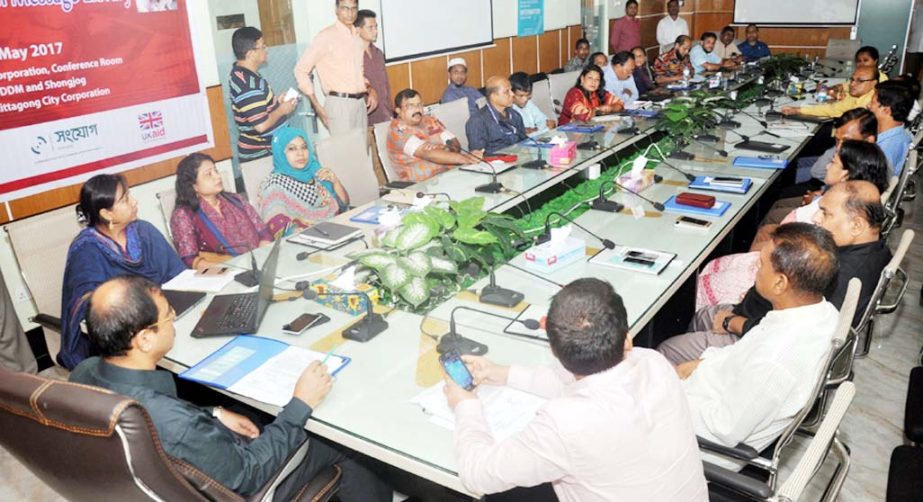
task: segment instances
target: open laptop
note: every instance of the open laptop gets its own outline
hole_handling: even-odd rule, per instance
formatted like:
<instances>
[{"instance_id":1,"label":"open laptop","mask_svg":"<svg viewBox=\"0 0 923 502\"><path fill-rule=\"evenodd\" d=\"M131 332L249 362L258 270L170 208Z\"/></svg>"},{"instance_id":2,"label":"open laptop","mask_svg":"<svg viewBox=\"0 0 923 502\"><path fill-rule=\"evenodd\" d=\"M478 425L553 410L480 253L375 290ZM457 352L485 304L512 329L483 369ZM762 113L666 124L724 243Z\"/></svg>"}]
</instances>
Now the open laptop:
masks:
<instances>
[{"instance_id":1,"label":"open laptop","mask_svg":"<svg viewBox=\"0 0 923 502\"><path fill-rule=\"evenodd\" d=\"M191 336L195 338L236 335L241 334L256 333L268 307L272 300L280 246L282 239L278 239L273 246L260 274L258 291L254 293L235 294L215 296L192 331Z\"/></svg>"}]
</instances>

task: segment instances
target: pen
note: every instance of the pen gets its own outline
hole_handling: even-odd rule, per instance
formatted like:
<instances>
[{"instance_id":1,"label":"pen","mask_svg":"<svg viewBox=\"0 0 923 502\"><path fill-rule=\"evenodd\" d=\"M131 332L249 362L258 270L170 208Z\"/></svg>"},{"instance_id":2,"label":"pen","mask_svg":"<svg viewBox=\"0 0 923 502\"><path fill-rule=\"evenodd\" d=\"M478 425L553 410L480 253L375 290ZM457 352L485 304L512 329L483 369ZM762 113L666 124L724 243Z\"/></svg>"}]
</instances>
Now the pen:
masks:
<instances>
[{"instance_id":1,"label":"pen","mask_svg":"<svg viewBox=\"0 0 923 502\"><path fill-rule=\"evenodd\" d=\"M322 361L321 362L322 365L325 364L338 346L339 345L334 345L326 354Z\"/></svg>"},{"instance_id":2,"label":"pen","mask_svg":"<svg viewBox=\"0 0 923 502\"><path fill-rule=\"evenodd\" d=\"M321 227L315 226L314 229L316 231L322 235L329 238L330 236L330 234L322 229Z\"/></svg>"}]
</instances>

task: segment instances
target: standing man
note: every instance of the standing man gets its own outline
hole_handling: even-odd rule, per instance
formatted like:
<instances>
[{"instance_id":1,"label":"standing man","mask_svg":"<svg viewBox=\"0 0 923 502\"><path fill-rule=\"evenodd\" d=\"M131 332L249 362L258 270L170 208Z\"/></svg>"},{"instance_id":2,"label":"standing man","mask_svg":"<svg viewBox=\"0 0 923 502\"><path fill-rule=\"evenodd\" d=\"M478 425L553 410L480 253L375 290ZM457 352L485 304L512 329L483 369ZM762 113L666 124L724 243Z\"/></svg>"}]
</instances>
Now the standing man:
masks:
<instances>
[{"instance_id":1,"label":"standing man","mask_svg":"<svg viewBox=\"0 0 923 502\"><path fill-rule=\"evenodd\" d=\"M739 63L743 58L737 45L735 42L735 31L733 27L729 26L725 26L722 30L718 39L715 44L714 52L723 60L730 60Z\"/></svg>"},{"instance_id":2,"label":"standing man","mask_svg":"<svg viewBox=\"0 0 923 502\"><path fill-rule=\"evenodd\" d=\"M467 79L467 64L465 58L452 58L448 63L448 67L449 85L443 94L440 102L444 104L464 98L468 100L469 113L472 115L478 111L478 101L484 96L476 89L466 85Z\"/></svg>"},{"instance_id":3,"label":"standing man","mask_svg":"<svg viewBox=\"0 0 923 502\"><path fill-rule=\"evenodd\" d=\"M386 71L384 53L375 45L378 35L378 25L375 12L364 9L359 11L354 24L365 46L363 65L364 71L364 77L379 98L377 107L369 111L368 116L369 127L367 136L374 170L380 186L387 184L387 176L375 148L372 127L375 124L392 120L394 112L391 99L391 90Z\"/></svg>"},{"instance_id":4,"label":"standing man","mask_svg":"<svg viewBox=\"0 0 923 502\"><path fill-rule=\"evenodd\" d=\"M582 70L589 61L590 47L589 41L585 38L581 38L576 41L574 55L571 60L566 63L564 67L564 71L567 72Z\"/></svg>"},{"instance_id":5,"label":"standing man","mask_svg":"<svg viewBox=\"0 0 923 502\"><path fill-rule=\"evenodd\" d=\"M236 60L230 73L229 80L232 113L239 132L237 147L240 163L245 163L258 161L272 165L271 150L272 135L275 130L286 125L288 116L295 110L298 101L297 97L286 101L275 95L269 83L257 70L268 61L267 50L261 31L253 27L241 27L232 34L232 46Z\"/></svg>"},{"instance_id":6,"label":"standing man","mask_svg":"<svg viewBox=\"0 0 923 502\"><path fill-rule=\"evenodd\" d=\"M746 40L738 45L738 47L746 62L756 61L760 59L771 55L768 45L759 40L759 28L754 24L749 24L746 29Z\"/></svg>"},{"instance_id":7,"label":"standing man","mask_svg":"<svg viewBox=\"0 0 923 502\"><path fill-rule=\"evenodd\" d=\"M641 45L640 24L640 20L637 16L638 12L638 2L635 0L628 0L625 7L625 16L619 18L613 23L609 49L612 54L624 51L631 51L632 48Z\"/></svg>"},{"instance_id":8,"label":"standing man","mask_svg":"<svg viewBox=\"0 0 923 502\"><path fill-rule=\"evenodd\" d=\"M678 0L669 0L667 4L668 15L664 17L658 22L656 30L656 38L660 48L661 54L671 50L677 37L684 35L688 36L690 32L688 25L685 19L679 17L679 12L680 8Z\"/></svg>"},{"instance_id":9,"label":"standing man","mask_svg":"<svg viewBox=\"0 0 923 502\"><path fill-rule=\"evenodd\" d=\"M689 57L689 53L692 46L692 41L690 37L686 35L680 35L676 40L673 49L664 53L659 56L654 65L655 80L658 85L664 85L682 80L684 78L683 73L685 69L689 70L690 75L694 72Z\"/></svg>"},{"instance_id":10,"label":"standing man","mask_svg":"<svg viewBox=\"0 0 923 502\"><path fill-rule=\"evenodd\" d=\"M611 64L604 67L603 71L606 90L622 100L626 108L638 99L639 93L636 83L633 77L633 73L635 69L635 61L633 55L627 51L621 51L612 56Z\"/></svg>"},{"instance_id":11,"label":"standing man","mask_svg":"<svg viewBox=\"0 0 923 502\"><path fill-rule=\"evenodd\" d=\"M486 87L487 104L470 117L466 125L466 132L471 152L480 157L492 154L506 147L527 139L527 135L523 121L519 113L512 109L513 98L511 85L509 79L493 76L488 79Z\"/></svg>"},{"instance_id":12,"label":"standing man","mask_svg":"<svg viewBox=\"0 0 923 502\"><path fill-rule=\"evenodd\" d=\"M700 43L690 50L689 58L694 70L697 75L707 72L714 72L719 71L724 68L733 66L733 62L727 61L722 61L721 57L714 52L714 48L718 37L712 32L706 32L701 36Z\"/></svg>"},{"instance_id":13,"label":"standing man","mask_svg":"<svg viewBox=\"0 0 923 502\"><path fill-rule=\"evenodd\" d=\"M358 10L357 0L336 0L336 13L337 21L317 34L296 65L294 71L299 88L309 99L318 117L332 135L338 135L357 129L367 130L368 111L377 108L377 96L364 78L363 65L366 43L358 36L358 31L354 26ZM317 99L311 75L315 68L321 80L321 85L326 98L323 106Z\"/></svg>"}]
</instances>

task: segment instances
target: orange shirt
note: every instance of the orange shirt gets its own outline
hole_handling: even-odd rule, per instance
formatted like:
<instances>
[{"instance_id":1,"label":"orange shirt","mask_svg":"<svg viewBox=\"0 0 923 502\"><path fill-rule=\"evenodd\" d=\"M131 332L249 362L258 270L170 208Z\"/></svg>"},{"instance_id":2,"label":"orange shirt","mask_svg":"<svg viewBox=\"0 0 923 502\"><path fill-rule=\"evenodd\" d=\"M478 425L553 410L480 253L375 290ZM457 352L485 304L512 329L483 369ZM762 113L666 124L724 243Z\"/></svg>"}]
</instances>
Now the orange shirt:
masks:
<instances>
[{"instance_id":1,"label":"orange shirt","mask_svg":"<svg viewBox=\"0 0 923 502\"><path fill-rule=\"evenodd\" d=\"M420 146L427 142L441 145L450 140L456 138L437 118L426 115L419 126L410 126L403 123L400 119L396 118L391 121L387 141L387 151L389 159L399 178L404 181L421 182L449 169L451 166L439 164L417 157L414 154Z\"/></svg>"},{"instance_id":2,"label":"orange shirt","mask_svg":"<svg viewBox=\"0 0 923 502\"><path fill-rule=\"evenodd\" d=\"M335 92L356 94L366 92L365 80L363 75L364 53L364 44L358 33L356 28L347 26L338 21L317 34L296 65L294 71L299 88L303 93L310 96L314 94L314 87L310 76L315 67L320 78L324 93Z\"/></svg>"}]
</instances>

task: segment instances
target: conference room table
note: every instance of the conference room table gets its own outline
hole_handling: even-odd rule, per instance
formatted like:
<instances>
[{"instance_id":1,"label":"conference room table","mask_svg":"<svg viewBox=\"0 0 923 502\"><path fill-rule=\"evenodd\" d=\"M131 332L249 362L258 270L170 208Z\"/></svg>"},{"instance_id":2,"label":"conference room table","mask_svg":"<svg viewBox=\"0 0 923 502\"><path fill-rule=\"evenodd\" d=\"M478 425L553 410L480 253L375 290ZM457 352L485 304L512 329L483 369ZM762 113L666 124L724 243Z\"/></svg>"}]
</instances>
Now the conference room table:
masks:
<instances>
[{"instance_id":1,"label":"conference room table","mask_svg":"<svg viewBox=\"0 0 923 502\"><path fill-rule=\"evenodd\" d=\"M735 156L754 156L756 152L735 150L732 145L740 140L731 133L715 130L724 141L712 146L728 149L728 157L720 157L711 147L695 144L685 149L697 157L692 161L670 160L673 165L694 175L725 175L751 178L754 184L745 195L714 194L731 206L721 218L705 218L713 223L706 231L675 228L676 214L660 213L633 195L621 190L610 198L631 207L640 205L642 210L611 213L589 210L575 219L582 227L619 244L673 253L677 256L658 276L600 266L581 260L550 273L532 274L514 267L527 267L522 253L495 271L498 285L525 293L525 301L512 309L478 303L477 292L488 282L486 277L425 315L381 308L390 327L366 344L342 339L341 332L358 318L299 297L270 305L257 334L324 353L334 347L336 353L353 359L337 376L331 392L313 414L305 428L315 434L465 495L480 496L465 489L458 477L451 430L436 423L411 399L443 379L436 350L438 337L447 332L452 308L466 306L514 317L528 305L546 308L560 286L583 276L608 280L625 301L632 336L652 319L679 287L698 270L706 258L777 179L781 171L733 167ZM651 120L639 120L639 134L612 134L608 131L582 136L567 134L573 139L586 142L590 136L604 149L582 152L571 168L538 170L512 169L497 178L515 193L487 194L485 207L496 212L508 211L527 199L580 174L588 165L634 150L634 145L653 133ZM543 365L553 360L547 342L509 336L503 332L509 321L468 311L455 314L459 334L489 345L488 357L499 364ZM374 227L348 221L369 204L338 216L336 220L362 228L367 238L331 252L315 252L301 261L297 255L310 248L287 242L282 243L277 273L277 290L294 289L294 281L316 278L349 262L346 254L375 244ZM161 365L177 374L195 365L229 341L225 337L194 339L189 335L205 309L206 300L176 320L176 343ZM475 195L473 188L490 180L489 175L454 170L409 188L407 193L446 193L457 201ZM645 189L642 195L660 202L689 188L681 173L658 165L656 171L664 180ZM297 336L282 333L281 326L304 312L325 313L331 321ZM803 136L770 139L790 146L780 157L792 159L820 126L808 123ZM741 134L755 136L763 129L756 118L737 113ZM535 148L517 146L508 149L523 162L538 156ZM271 414L278 414L277 407L228 393L232 397ZM601 247L596 238L576 228L572 234L585 239L588 248ZM249 258L245 256L231 260L230 265L249 269ZM270 249L263 247L254 252L258 262L264 261ZM249 291L234 282L221 293ZM756 115L760 111L753 106L746 111Z\"/></svg>"}]
</instances>

